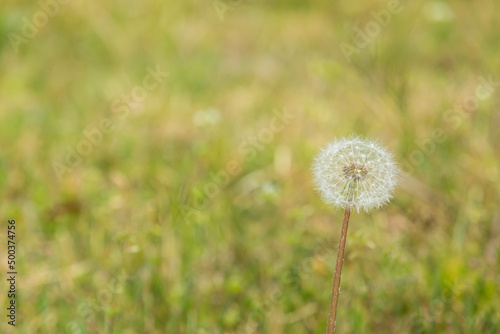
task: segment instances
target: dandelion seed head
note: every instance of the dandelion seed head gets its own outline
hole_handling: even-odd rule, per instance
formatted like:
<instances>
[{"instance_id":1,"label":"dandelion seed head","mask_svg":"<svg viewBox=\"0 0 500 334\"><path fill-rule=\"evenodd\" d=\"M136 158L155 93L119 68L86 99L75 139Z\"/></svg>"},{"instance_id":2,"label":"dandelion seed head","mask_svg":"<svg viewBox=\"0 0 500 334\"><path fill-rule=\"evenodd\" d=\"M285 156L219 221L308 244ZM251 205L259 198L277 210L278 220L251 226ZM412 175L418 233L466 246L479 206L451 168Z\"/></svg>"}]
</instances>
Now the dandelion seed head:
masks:
<instances>
[{"instance_id":1,"label":"dandelion seed head","mask_svg":"<svg viewBox=\"0 0 500 334\"><path fill-rule=\"evenodd\" d=\"M325 202L341 208L349 207L353 210L359 211L361 209L367 212L374 208L378 208L388 203L392 197L392 192L397 183L398 169L391 153L383 146L376 141L356 136L338 139L329 143L316 155L313 167L314 181Z\"/></svg>"}]
</instances>

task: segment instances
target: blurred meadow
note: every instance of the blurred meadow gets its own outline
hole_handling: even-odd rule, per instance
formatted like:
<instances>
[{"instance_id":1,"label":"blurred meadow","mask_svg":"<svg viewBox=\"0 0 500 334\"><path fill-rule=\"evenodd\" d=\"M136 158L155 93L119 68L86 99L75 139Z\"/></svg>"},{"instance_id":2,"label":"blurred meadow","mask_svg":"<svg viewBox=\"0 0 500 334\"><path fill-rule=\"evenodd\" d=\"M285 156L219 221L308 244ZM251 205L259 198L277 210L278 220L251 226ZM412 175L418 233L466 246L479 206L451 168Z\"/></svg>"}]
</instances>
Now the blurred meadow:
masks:
<instances>
[{"instance_id":1,"label":"blurred meadow","mask_svg":"<svg viewBox=\"0 0 500 334\"><path fill-rule=\"evenodd\" d=\"M373 1L347 2L282 0L198 1L2 1L0 16L0 126L1 308L7 308L7 219L17 221L17 328L8 325L4 314L0 326L1 333L171 333L175 334L248 333L325 333L342 212L323 204L313 185L310 168L313 156L331 139L355 133L379 139L395 154L402 171L393 202L379 211L351 215L337 319L337 333L500 333L500 112L500 1Z\"/></svg>"}]
</instances>

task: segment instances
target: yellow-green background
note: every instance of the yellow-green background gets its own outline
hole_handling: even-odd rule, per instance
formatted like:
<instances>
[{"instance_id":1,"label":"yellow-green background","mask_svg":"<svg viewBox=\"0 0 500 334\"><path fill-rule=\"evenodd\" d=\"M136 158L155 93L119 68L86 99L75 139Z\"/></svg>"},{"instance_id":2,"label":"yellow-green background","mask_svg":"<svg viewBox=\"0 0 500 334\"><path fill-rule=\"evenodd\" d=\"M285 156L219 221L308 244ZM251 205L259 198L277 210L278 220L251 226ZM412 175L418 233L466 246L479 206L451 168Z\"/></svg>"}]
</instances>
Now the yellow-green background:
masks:
<instances>
[{"instance_id":1,"label":"yellow-green background","mask_svg":"<svg viewBox=\"0 0 500 334\"><path fill-rule=\"evenodd\" d=\"M9 33L21 34L24 16L29 19L42 8L37 1L2 1L0 16L0 157L1 284L2 333L245 333L246 328L255 328L255 333L325 333L337 245L343 212L323 205L311 182L310 162L320 147L333 138L355 133L381 139L409 173L402 174L393 201L380 211L351 215L337 319L338 333L500 333L500 251L499 171L500 85L471 112L460 114L460 106L474 94L481 76L500 83L500 3L496 1L401 1L402 10L348 63L338 45L353 42L355 31L373 20L372 13L389 8L386 1L257 1L226 2L234 7L221 20L211 1L69 1L16 53L9 41ZM158 66L170 75L83 159L78 166L58 180L52 163L64 161L67 147L75 148L85 138L82 131L113 115L112 102L142 83L148 68ZM17 328L7 327L6 236L8 218L17 220ZM240 145L269 126L275 110L286 110L297 116L252 156L241 154ZM242 168L217 195L207 199L203 188L211 182L210 173L222 172L232 160ZM414 165L407 161L440 128L446 137ZM457 126L442 117L451 108L461 123ZM197 209L193 201L204 202Z\"/></svg>"}]
</instances>

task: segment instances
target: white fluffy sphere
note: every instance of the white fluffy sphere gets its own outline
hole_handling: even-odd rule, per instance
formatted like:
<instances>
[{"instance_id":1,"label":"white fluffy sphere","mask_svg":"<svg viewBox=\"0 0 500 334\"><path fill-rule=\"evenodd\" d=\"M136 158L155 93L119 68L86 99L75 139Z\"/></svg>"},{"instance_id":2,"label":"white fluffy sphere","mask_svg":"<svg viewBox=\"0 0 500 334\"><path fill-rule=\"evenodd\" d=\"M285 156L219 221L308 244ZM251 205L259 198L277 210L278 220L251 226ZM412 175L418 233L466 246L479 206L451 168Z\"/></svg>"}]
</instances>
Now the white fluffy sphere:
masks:
<instances>
[{"instance_id":1,"label":"white fluffy sphere","mask_svg":"<svg viewBox=\"0 0 500 334\"><path fill-rule=\"evenodd\" d=\"M392 191L397 183L398 168L391 155L386 148L375 141L359 137L337 139L330 143L317 154L313 165L314 181L325 202L343 208L349 207L353 210L359 211L361 209L367 212L374 208L378 208L389 202L392 197Z\"/></svg>"}]
</instances>

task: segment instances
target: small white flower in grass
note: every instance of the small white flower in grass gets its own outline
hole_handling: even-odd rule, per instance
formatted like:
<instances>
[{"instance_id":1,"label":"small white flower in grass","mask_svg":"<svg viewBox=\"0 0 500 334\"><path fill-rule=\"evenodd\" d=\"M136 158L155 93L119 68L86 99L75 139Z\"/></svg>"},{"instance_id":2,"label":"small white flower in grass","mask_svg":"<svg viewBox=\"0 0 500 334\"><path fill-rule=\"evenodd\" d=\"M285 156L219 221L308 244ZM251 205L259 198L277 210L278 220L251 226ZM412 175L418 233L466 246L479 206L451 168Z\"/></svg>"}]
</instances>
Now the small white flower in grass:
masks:
<instances>
[{"instance_id":1,"label":"small white flower in grass","mask_svg":"<svg viewBox=\"0 0 500 334\"><path fill-rule=\"evenodd\" d=\"M349 208L357 211L361 209L367 212L374 208L378 208L389 202L392 197L392 191L397 183L398 169L391 153L376 141L355 136L348 138L341 138L327 144L315 158L313 166L314 180L325 202L343 208Z\"/></svg>"}]
</instances>

